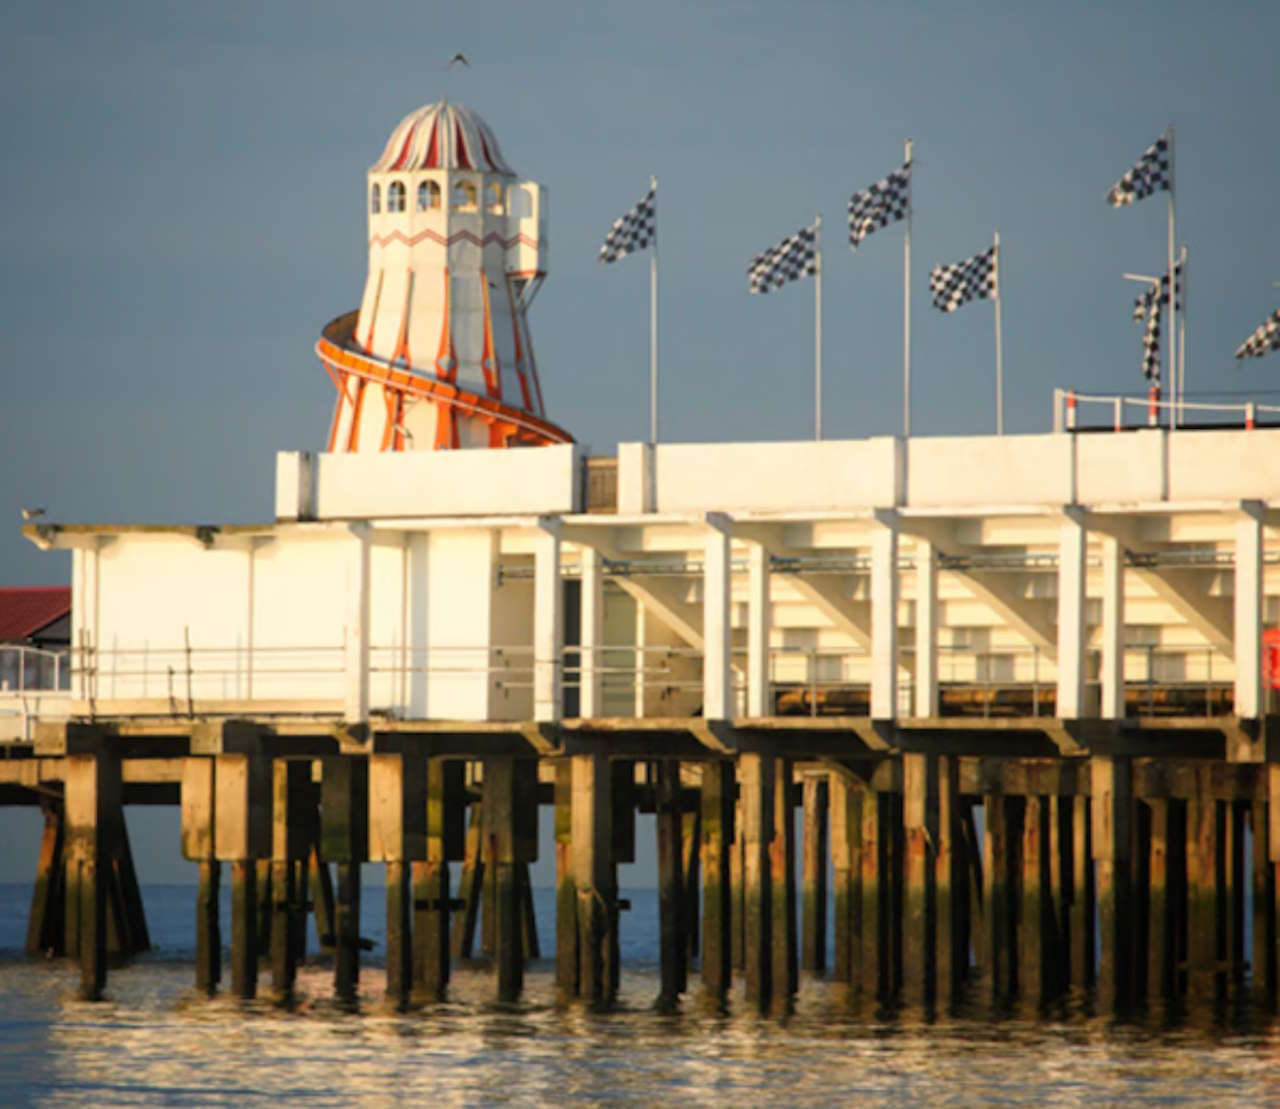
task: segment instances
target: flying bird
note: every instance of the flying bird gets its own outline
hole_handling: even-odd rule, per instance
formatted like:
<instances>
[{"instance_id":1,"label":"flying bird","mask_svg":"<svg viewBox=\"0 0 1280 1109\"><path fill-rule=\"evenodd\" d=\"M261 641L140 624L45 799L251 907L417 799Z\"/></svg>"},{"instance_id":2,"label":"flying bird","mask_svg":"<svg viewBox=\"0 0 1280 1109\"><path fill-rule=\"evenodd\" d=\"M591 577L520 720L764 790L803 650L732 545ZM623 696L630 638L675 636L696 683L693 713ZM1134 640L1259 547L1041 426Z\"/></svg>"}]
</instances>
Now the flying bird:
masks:
<instances>
[{"instance_id":1,"label":"flying bird","mask_svg":"<svg viewBox=\"0 0 1280 1109\"><path fill-rule=\"evenodd\" d=\"M449 61L447 68L452 68L454 64L459 62L469 68L469 61L463 53L457 51Z\"/></svg>"},{"instance_id":2,"label":"flying bird","mask_svg":"<svg viewBox=\"0 0 1280 1109\"><path fill-rule=\"evenodd\" d=\"M30 521L44 515L47 510L43 507L24 507L21 508L21 513L24 520Z\"/></svg>"}]
</instances>

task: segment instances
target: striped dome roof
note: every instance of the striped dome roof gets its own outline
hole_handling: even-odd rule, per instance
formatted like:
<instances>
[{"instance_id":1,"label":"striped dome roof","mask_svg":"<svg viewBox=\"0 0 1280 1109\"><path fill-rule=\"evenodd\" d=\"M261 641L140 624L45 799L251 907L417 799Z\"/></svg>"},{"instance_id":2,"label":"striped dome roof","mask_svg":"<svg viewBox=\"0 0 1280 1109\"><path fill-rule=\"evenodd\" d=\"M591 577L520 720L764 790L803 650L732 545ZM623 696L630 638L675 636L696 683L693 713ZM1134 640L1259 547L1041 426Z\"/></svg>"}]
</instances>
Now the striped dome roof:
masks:
<instances>
[{"instance_id":1,"label":"striped dome roof","mask_svg":"<svg viewBox=\"0 0 1280 1109\"><path fill-rule=\"evenodd\" d=\"M510 175L514 172L504 161L494 133L482 119L468 108L443 101L422 106L406 116L393 131L381 156L371 168L371 172L430 169L466 169Z\"/></svg>"}]
</instances>

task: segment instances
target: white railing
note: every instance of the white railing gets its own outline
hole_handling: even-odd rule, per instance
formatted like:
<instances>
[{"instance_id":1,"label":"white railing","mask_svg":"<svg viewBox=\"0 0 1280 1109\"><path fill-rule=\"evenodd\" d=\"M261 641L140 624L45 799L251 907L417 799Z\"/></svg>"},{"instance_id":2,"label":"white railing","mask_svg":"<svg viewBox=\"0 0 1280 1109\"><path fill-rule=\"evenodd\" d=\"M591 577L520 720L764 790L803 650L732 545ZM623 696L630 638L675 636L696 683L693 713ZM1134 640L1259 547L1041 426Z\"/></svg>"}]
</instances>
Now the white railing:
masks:
<instances>
[{"instance_id":1,"label":"white railing","mask_svg":"<svg viewBox=\"0 0 1280 1109\"><path fill-rule=\"evenodd\" d=\"M1245 430L1254 429L1259 414L1280 414L1280 406L1259 404L1252 401L1240 403L1190 402L1181 400L1176 403L1160 399L1154 388L1147 397L1088 394L1072 389L1054 388L1053 419L1055 432L1073 431L1081 427L1080 410L1082 406L1091 406L1105 413L1113 430L1121 431L1134 427L1157 427L1164 416L1170 427L1185 426L1188 415L1203 414L1227 423L1236 423ZM1138 418L1130 423L1130 415L1138 412ZM1095 423L1088 426L1109 426Z\"/></svg>"}]
</instances>

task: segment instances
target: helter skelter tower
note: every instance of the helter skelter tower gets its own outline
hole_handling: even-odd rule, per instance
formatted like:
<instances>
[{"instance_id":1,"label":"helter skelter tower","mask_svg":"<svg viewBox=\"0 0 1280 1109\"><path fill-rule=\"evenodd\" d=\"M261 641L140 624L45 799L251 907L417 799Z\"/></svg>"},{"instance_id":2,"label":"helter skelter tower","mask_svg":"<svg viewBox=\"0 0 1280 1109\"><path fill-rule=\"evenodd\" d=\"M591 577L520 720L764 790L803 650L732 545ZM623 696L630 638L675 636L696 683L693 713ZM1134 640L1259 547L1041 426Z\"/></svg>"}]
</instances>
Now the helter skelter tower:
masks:
<instances>
[{"instance_id":1,"label":"helter skelter tower","mask_svg":"<svg viewBox=\"0 0 1280 1109\"><path fill-rule=\"evenodd\" d=\"M369 263L361 307L328 323L315 349L338 390L328 441L329 451L395 451L544 445L572 441L570 434L546 420L527 319L528 309L547 272L547 191L535 181L519 180L504 159L491 128L470 109L443 100L411 112L394 129L381 156L368 172Z\"/></svg>"}]
</instances>

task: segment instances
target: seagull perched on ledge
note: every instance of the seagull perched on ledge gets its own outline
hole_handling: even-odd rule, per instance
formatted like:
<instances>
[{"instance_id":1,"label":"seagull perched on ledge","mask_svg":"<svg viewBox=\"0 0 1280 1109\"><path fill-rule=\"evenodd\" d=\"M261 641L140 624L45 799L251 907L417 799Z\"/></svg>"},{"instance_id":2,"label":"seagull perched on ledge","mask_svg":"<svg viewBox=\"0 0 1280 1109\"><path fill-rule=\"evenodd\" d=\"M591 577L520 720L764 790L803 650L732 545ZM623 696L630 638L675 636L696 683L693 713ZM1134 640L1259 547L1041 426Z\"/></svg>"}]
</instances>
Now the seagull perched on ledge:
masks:
<instances>
[{"instance_id":1,"label":"seagull perched on ledge","mask_svg":"<svg viewBox=\"0 0 1280 1109\"><path fill-rule=\"evenodd\" d=\"M21 507L21 513L24 520L30 521L44 515L47 510L43 507Z\"/></svg>"}]
</instances>

